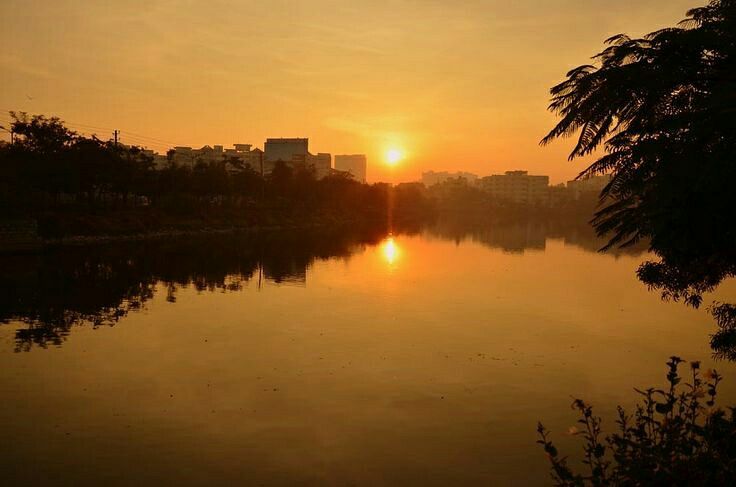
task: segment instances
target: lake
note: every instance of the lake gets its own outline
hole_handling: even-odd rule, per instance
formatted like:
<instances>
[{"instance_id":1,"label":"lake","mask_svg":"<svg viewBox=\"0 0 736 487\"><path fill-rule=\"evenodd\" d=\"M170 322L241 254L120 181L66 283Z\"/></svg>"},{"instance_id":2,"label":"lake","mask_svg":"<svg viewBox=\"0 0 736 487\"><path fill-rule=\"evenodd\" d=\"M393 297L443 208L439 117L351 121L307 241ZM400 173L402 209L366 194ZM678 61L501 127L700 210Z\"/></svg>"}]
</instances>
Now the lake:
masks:
<instances>
[{"instance_id":1,"label":"lake","mask_svg":"<svg viewBox=\"0 0 736 487\"><path fill-rule=\"evenodd\" d=\"M632 405L636 398L632 388L663 384L667 357L677 355L713 366L708 337L716 327L705 311L663 301L636 279L635 269L648 256L637 250L604 255L594 251L601 245L586 226L526 222L495 226L442 222L431 226L394 230L360 228L290 232L257 236L224 236L52 249L41 254L0 257L0 379L1 465L4 485L547 485L550 479L545 455L536 443L536 421L543 421L564 453L575 454L578 443L564 433L578 419L569 407L573 396L592 401L610 429L615 404ZM721 389L720 404L736 402L736 368L730 363L715 363L726 378ZM734 286L726 285L712 299L734 294Z\"/></svg>"}]
</instances>

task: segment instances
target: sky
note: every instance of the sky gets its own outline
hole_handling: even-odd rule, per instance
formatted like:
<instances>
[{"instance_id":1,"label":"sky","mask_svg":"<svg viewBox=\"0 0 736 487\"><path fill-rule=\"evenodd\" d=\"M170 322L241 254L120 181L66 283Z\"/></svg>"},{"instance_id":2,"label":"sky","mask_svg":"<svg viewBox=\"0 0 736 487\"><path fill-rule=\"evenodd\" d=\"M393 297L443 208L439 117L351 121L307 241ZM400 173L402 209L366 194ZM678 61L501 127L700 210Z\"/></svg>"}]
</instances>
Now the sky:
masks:
<instances>
[{"instance_id":1,"label":"sky","mask_svg":"<svg viewBox=\"0 0 736 487\"><path fill-rule=\"evenodd\" d=\"M250 143L262 148L266 137L309 137L310 153L367 153L369 181L409 181L429 170L470 171L482 176L518 169L549 176L552 184L572 179L587 165L585 160L568 162L571 139L540 148L538 142L555 123L555 116L547 111L550 87L562 80L569 69L588 62L602 48L604 39L621 32L637 36L679 22L689 8L704 4L705 0L407 0L0 0L0 126L8 122L7 110L59 116L77 131L108 138L114 129L120 130L123 143L144 145L162 152L174 145L198 146L219 144ZM384 163L389 149L400 150L404 158L393 168Z\"/></svg>"}]
</instances>

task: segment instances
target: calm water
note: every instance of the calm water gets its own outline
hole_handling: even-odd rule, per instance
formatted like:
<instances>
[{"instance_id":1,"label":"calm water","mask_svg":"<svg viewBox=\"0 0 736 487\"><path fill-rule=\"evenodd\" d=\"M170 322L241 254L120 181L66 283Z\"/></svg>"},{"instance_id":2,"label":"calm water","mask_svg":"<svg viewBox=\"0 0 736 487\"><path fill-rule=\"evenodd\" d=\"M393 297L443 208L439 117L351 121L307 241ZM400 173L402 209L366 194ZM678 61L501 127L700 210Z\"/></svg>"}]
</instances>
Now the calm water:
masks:
<instances>
[{"instance_id":1,"label":"calm water","mask_svg":"<svg viewBox=\"0 0 736 487\"><path fill-rule=\"evenodd\" d=\"M598 244L584 228L532 224L470 228L457 224L445 224L388 236L382 231L358 230L142 243L90 248L70 248L40 255L0 259L0 336L0 428L0 461L4 483L14 485L544 485L548 480L546 460L535 442L536 421L543 419L564 451L571 452L571 439L563 434L576 419L569 407L571 396L586 397L608 415L616 403L632 404L632 388L663 382L665 359L673 353L711 365L708 338L714 326L705 312L663 302L636 280L634 271L645 256L635 251L611 256L593 252ZM726 377L722 400L736 400L736 370L732 364L717 364Z\"/></svg>"}]
</instances>

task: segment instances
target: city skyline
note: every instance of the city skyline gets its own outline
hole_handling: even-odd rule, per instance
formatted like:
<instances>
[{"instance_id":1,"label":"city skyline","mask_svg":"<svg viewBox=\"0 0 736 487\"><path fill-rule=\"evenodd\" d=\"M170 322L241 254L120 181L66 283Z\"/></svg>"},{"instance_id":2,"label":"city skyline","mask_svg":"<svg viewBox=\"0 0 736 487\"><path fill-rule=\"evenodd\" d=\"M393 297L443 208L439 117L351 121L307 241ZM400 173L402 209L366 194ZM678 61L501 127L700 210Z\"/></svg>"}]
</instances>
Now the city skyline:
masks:
<instances>
[{"instance_id":1,"label":"city skyline","mask_svg":"<svg viewBox=\"0 0 736 487\"><path fill-rule=\"evenodd\" d=\"M483 173L500 173L520 167L548 173L554 183L570 179L586 166L586 161L566 162L571 143L564 141L542 149L537 144L555 117L547 113L548 87L600 46L606 35L626 32L635 35L679 21L690 4L684 1L625 2L602 10L603 1L583 2L569 1L557 6L531 0L506 6L503 2L419 3L410 1L339 4L328 1L276 3L189 2L185 4L163 1L84 5L72 1L22 3L10 0L0 7L0 37L7 48L0 56L0 75L4 81L0 109L59 116L77 130L105 137L118 128L124 143L144 145L161 152L166 146L227 144L242 140L262 140L270 136L309 137L319 147L338 153L365 153L373 165L369 180L416 180L423 171L448 168ZM406 154L403 163L390 168L378 163L394 147Z\"/></svg>"}]
</instances>

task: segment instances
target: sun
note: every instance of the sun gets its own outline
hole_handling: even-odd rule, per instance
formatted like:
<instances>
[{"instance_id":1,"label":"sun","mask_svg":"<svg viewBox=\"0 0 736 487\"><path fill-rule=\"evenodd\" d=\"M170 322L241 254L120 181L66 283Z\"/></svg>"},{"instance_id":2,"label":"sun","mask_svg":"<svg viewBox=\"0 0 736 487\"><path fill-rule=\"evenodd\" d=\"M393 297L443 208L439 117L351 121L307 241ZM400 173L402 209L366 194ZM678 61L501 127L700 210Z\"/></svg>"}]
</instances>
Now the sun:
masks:
<instances>
[{"instance_id":1,"label":"sun","mask_svg":"<svg viewBox=\"0 0 736 487\"><path fill-rule=\"evenodd\" d=\"M386 151L386 160L387 164L392 165L396 165L403 157L402 153L399 149L393 148Z\"/></svg>"}]
</instances>

